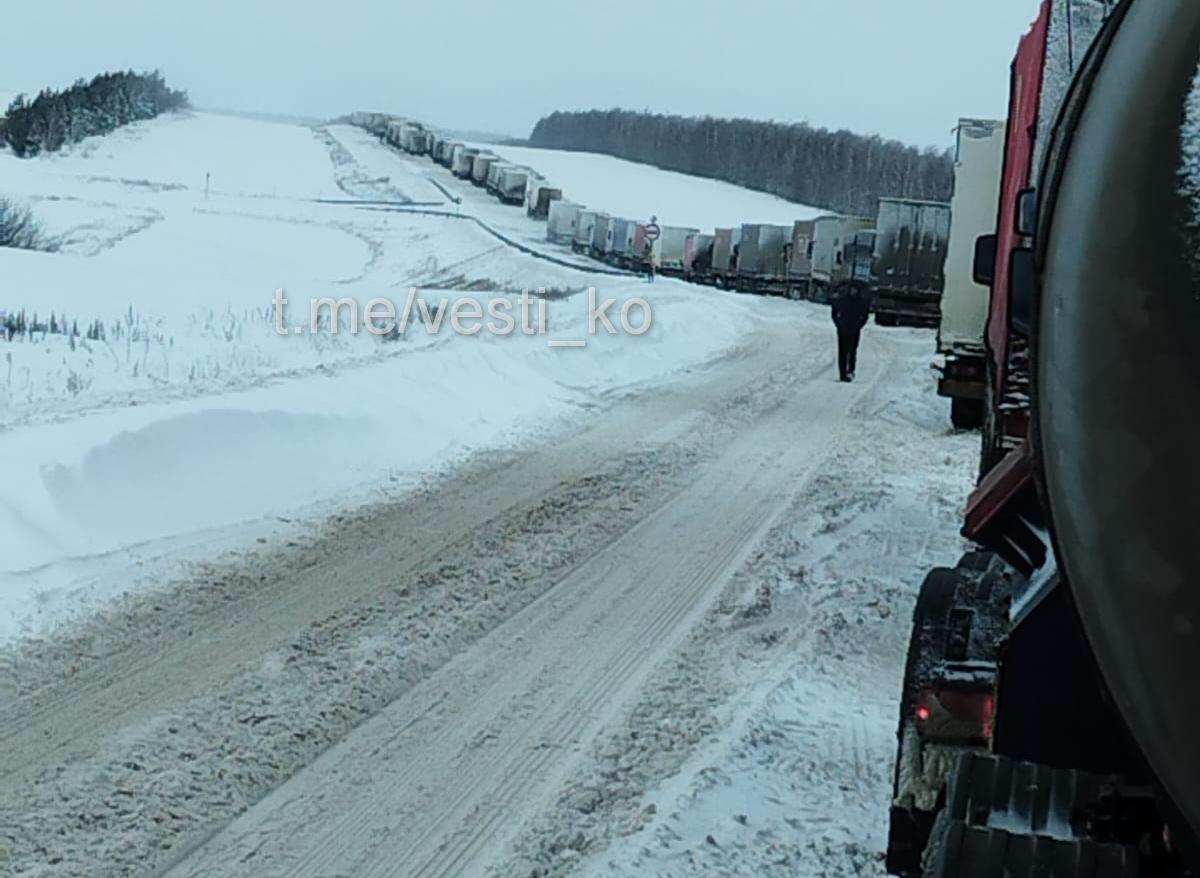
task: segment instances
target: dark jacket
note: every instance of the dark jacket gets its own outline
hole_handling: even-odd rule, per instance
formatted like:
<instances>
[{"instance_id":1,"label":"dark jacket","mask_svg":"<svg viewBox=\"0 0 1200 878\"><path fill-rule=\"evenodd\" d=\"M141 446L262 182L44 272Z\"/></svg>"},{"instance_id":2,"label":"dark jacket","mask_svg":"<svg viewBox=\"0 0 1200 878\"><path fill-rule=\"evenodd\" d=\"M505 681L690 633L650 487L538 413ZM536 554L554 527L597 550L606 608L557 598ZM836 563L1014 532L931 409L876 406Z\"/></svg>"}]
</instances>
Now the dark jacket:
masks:
<instances>
[{"instance_id":1,"label":"dark jacket","mask_svg":"<svg viewBox=\"0 0 1200 878\"><path fill-rule=\"evenodd\" d=\"M831 311L833 321L840 332L857 333L867 323L869 315L869 303L865 294L861 292L855 295L845 291L833 297Z\"/></svg>"}]
</instances>

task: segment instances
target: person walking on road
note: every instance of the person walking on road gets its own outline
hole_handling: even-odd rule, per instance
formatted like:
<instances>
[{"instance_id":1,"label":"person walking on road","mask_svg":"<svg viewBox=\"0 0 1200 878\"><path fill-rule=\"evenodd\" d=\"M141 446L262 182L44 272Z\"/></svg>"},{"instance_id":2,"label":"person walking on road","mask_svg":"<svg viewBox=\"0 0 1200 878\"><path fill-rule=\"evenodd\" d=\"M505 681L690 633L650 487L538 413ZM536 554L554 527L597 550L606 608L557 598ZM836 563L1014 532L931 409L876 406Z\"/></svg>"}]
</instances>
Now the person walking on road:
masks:
<instances>
[{"instance_id":1,"label":"person walking on road","mask_svg":"<svg viewBox=\"0 0 1200 878\"><path fill-rule=\"evenodd\" d=\"M837 329L838 341L838 361L840 380L844 382L853 381L856 369L856 357L862 328L866 324L869 314L869 305L865 291L861 282L853 282L844 290L836 294L832 299L831 312L832 319Z\"/></svg>"},{"instance_id":2,"label":"person walking on road","mask_svg":"<svg viewBox=\"0 0 1200 878\"><path fill-rule=\"evenodd\" d=\"M654 242L657 238L660 231L656 215L651 217L646 229L646 236L644 242L644 251L643 255L644 263L647 273L646 278L647 282L653 283L655 279L654 246Z\"/></svg>"}]
</instances>

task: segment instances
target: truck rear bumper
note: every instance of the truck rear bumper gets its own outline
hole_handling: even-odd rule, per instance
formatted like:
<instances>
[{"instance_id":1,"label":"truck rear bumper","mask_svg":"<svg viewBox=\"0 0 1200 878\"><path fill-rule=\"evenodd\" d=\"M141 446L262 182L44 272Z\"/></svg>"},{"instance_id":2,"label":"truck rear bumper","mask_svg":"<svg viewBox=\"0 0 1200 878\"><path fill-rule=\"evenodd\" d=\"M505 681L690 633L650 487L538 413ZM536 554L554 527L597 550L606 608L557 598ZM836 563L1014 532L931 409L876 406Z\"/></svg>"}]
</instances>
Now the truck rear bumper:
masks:
<instances>
[{"instance_id":1,"label":"truck rear bumper","mask_svg":"<svg viewBox=\"0 0 1200 878\"><path fill-rule=\"evenodd\" d=\"M945 364L942 368L938 384L938 394L944 397L983 401L986 396L986 361L982 355L948 354L945 359Z\"/></svg>"},{"instance_id":2,"label":"truck rear bumper","mask_svg":"<svg viewBox=\"0 0 1200 878\"><path fill-rule=\"evenodd\" d=\"M894 296L884 296L875 298L874 307L876 323L885 326L906 326L932 328L938 326L940 319L940 305L938 301L925 301L914 299L907 299Z\"/></svg>"}]
</instances>

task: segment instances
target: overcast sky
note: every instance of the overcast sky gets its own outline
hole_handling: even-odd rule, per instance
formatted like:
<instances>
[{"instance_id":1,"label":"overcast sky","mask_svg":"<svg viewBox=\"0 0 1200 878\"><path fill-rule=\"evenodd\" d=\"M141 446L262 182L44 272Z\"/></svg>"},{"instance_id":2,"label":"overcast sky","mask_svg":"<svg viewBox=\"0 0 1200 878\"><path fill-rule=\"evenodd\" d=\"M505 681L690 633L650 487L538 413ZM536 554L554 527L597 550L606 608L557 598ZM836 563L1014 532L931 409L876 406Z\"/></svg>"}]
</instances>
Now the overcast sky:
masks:
<instances>
[{"instance_id":1,"label":"overcast sky","mask_svg":"<svg viewBox=\"0 0 1200 878\"><path fill-rule=\"evenodd\" d=\"M324 117L362 108L395 112L442 126L526 135L540 116L556 109L622 108L809 122L815 125L876 133L922 145L948 145L958 116L1003 117L1007 99L1008 69L1019 37L1036 14L1038 0L623 0L518 0L504 4L490 0L145 0L71 1L48 3L6 3L0 17L5 37L0 53L0 92L59 85L110 68L161 68L173 85L187 89L195 105Z\"/></svg>"}]
</instances>

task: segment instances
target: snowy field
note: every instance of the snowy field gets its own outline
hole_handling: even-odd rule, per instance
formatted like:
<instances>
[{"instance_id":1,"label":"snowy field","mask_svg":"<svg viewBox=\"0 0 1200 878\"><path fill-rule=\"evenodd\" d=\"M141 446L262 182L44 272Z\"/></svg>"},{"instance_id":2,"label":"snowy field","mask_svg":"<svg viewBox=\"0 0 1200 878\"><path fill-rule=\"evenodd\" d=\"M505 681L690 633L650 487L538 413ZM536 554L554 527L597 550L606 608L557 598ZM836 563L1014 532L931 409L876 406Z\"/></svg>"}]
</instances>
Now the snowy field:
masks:
<instances>
[{"instance_id":1,"label":"snowy field","mask_svg":"<svg viewBox=\"0 0 1200 878\"><path fill-rule=\"evenodd\" d=\"M791 202L770 194L747 189L720 181L694 177L600 154L481 144L474 145L486 147L512 162L532 167L563 190L565 198L617 216L643 220L655 214L660 223L698 228L703 231L755 222L786 225L820 215L824 211Z\"/></svg>"},{"instance_id":2,"label":"snowy field","mask_svg":"<svg viewBox=\"0 0 1200 878\"><path fill-rule=\"evenodd\" d=\"M0 251L0 310L106 328L103 341L46 334L4 345L0 373L0 457L15 462L0 492L0 638L36 633L73 608L128 586L131 575L187 550L279 531L278 518L408 486L480 447L503 446L566 422L597 393L661 379L728 349L762 310L761 302L664 280L653 287L654 327L647 335L594 338L586 350L551 350L543 337L464 337L415 331L395 342L364 335L277 335L270 308L275 289L282 288L293 303L323 296L402 299L413 284L435 301L448 289L508 295L535 284L569 295L549 302L550 332L574 339L584 331L584 288L594 284L606 299L646 294L648 285L540 261L511 249L463 217L477 215L570 262L571 254L545 244L543 225L476 193L459 205L448 202L429 177L456 184L441 168L398 155L354 128L319 130L217 115L189 114L160 118L28 162L0 152L0 192L25 202L63 246L58 254ZM418 203L447 216L427 216L341 203L353 199Z\"/></svg>"}]
</instances>

